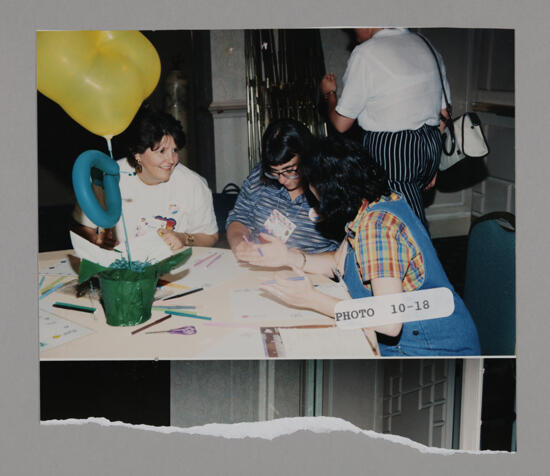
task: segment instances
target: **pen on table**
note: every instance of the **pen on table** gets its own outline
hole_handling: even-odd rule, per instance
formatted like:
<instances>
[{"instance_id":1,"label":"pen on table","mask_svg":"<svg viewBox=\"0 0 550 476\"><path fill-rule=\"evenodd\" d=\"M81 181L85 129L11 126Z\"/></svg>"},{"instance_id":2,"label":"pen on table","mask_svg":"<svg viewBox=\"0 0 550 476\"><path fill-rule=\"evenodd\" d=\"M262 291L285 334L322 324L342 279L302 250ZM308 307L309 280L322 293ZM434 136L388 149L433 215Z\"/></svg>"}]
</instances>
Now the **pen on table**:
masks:
<instances>
[{"instance_id":1,"label":"pen on table","mask_svg":"<svg viewBox=\"0 0 550 476\"><path fill-rule=\"evenodd\" d=\"M41 287L44 282L45 278L45 276L42 276L39 282L38 289L40 290Z\"/></svg>"},{"instance_id":2,"label":"pen on table","mask_svg":"<svg viewBox=\"0 0 550 476\"><path fill-rule=\"evenodd\" d=\"M210 317L187 313L175 311L164 311L166 312L170 312L174 315L179 316L194 318L207 320L211 320L212 318Z\"/></svg>"},{"instance_id":3,"label":"pen on table","mask_svg":"<svg viewBox=\"0 0 550 476\"><path fill-rule=\"evenodd\" d=\"M174 299L176 298L185 296L199 291L203 290L202 286L201 288L194 289L189 291L178 294L161 299L161 301L164 301Z\"/></svg>"},{"instance_id":4,"label":"pen on table","mask_svg":"<svg viewBox=\"0 0 550 476\"><path fill-rule=\"evenodd\" d=\"M211 258L215 255L219 253L215 252L212 252L214 253L210 253L209 255L195 263L194 266L195 267L201 264Z\"/></svg>"},{"instance_id":5,"label":"pen on table","mask_svg":"<svg viewBox=\"0 0 550 476\"><path fill-rule=\"evenodd\" d=\"M90 307L78 305L75 304L56 301L52 306L58 308L73 310L89 313L94 313L96 309L95 307Z\"/></svg>"},{"instance_id":6,"label":"pen on table","mask_svg":"<svg viewBox=\"0 0 550 476\"><path fill-rule=\"evenodd\" d=\"M42 292L42 293L46 293L47 292L51 289L53 288L64 279L65 279L65 276L61 276L59 277L51 283L46 286Z\"/></svg>"},{"instance_id":7,"label":"pen on table","mask_svg":"<svg viewBox=\"0 0 550 476\"><path fill-rule=\"evenodd\" d=\"M40 295L39 300L54 292L68 283L60 283L58 284L44 292Z\"/></svg>"},{"instance_id":8,"label":"pen on table","mask_svg":"<svg viewBox=\"0 0 550 476\"><path fill-rule=\"evenodd\" d=\"M131 332L131 335L135 334L144 330L150 327L160 323L166 320L171 317L171 314L169 314L157 320L142 327Z\"/></svg>"},{"instance_id":9,"label":"pen on table","mask_svg":"<svg viewBox=\"0 0 550 476\"><path fill-rule=\"evenodd\" d=\"M220 258L221 258L221 254L218 254L217 256L208 263L206 264L206 268L207 268L217 260Z\"/></svg>"},{"instance_id":10,"label":"pen on table","mask_svg":"<svg viewBox=\"0 0 550 476\"><path fill-rule=\"evenodd\" d=\"M251 243L250 242L247 236L246 235L242 235L243 240L247 243ZM256 248L260 255L261 256L263 257L263 254L260 248L258 247Z\"/></svg>"},{"instance_id":11,"label":"pen on table","mask_svg":"<svg viewBox=\"0 0 550 476\"><path fill-rule=\"evenodd\" d=\"M292 276L294 277L285 278L285 280L294 281L300 281L305 279L305 277L303 276ZM277 282L274 280L270 280L260 283L263 285L274 284Z\"/></svg>"},{"instance_id":12,"label":"pen on table","mask_svg":"<svg viewBox=\"0 0 550 476\"><path fill-rule=\"evenodd\" d=\"M152 309L160 310L175 309L186 309L191 310L196 309L196 306L190 305L182 305L166 306L162 306L154 305L153 304Z\"/></svg>"}]
</instances>

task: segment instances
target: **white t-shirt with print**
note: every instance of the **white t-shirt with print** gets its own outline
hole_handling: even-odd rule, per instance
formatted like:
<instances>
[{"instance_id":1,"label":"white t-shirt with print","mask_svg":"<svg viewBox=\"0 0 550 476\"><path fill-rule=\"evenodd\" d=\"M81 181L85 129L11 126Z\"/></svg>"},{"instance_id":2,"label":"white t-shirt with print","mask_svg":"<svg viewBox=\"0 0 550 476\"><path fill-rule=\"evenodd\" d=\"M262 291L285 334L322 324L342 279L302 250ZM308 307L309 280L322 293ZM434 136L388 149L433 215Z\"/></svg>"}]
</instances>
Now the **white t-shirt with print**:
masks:
<instances>
[{"instance_id":1,"label":"white t-shirt with print","mask_svg":"<svg viewBox=\"0 0 550 476\"><path fill-rule=\"evenodd\" d=\"M181 164L176 165L168 182L152 185L145 184L137 175L133 174L134 170L128 163L126 159L117 160L121 172L119 185L122 199L122 210L130 244L132 240L156 231L161 228L178 232L214 234L218 231L213 205L212 194L204 178ZM95 228L96 226L83 212L77 204L73 213L74 220L83 225ZM116 238L122 243L126 242L121 218L115 228ZM104 203L103 190L99 187L93 187L100 203Z\"/></svg>"}]
</instances>

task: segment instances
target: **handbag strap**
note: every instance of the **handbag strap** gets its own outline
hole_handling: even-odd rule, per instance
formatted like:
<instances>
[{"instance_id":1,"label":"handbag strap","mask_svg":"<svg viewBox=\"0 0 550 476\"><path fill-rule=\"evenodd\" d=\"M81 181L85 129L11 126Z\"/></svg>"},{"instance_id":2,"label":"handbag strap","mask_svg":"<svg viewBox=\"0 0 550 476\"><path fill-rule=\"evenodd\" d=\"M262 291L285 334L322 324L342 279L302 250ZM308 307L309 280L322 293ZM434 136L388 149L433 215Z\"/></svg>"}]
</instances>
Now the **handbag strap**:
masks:
<instances>
[{"instance_id":1,"label":"handbag strap","mask_svg":"<svg viewBox=\"0 0 550 476\"><path fill-rule=\"evenodd\" d=\"M450 156L454 153L456 146L456 141L454 129L453 125L452 112L452 106L449 102L444 84L443 77L439 61L434 49L428 40L422 35L417 32L414 33L426 43L433 56L436 64L439 76L446 107L447 112L450 117L446 118L440 115L441 119L445 124L449 133L451 141L451 147L448 152L445 148L445 141L443 145L445 154Z\"/></svg>"},{"instance_id":2,"label":"handbag strap","mask_svg":"<svg viewBox=\"0 0 550 476\"><path fill-rule=\"evenodd\" d=\"M435 60L437 67L445 102L447 110L449 114L449 121L452 121L451 117L452 107L448 100L448 99L444 83L440 65L435 51L429 41L422 35L417 32L415 34L424 41L430 50Z\"/></svg>"}]
</instances>

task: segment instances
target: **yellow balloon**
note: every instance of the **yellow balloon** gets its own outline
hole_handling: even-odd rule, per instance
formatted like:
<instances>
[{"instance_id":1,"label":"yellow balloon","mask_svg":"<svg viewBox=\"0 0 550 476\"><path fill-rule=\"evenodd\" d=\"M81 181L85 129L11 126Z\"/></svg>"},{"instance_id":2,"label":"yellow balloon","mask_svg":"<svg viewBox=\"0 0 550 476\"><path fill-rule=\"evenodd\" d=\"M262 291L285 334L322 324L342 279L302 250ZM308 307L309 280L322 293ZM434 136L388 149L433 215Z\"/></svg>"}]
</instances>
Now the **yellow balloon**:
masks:
<instances>
[{"instance_id":1,"label":"yellow balloon","mask_svg":"<svg viewBox=\"0 0 550 476\"><path fill-rule=\"evenodd\" d=\"M137 31L39 31L37 35L37 84L38 90L61 106L74 120L93 133L110 138L126 129L134 117L142 102L152 93L158 82L160 75L160 59L154 47L144 35Z\"/></svg>"}]
</instances>

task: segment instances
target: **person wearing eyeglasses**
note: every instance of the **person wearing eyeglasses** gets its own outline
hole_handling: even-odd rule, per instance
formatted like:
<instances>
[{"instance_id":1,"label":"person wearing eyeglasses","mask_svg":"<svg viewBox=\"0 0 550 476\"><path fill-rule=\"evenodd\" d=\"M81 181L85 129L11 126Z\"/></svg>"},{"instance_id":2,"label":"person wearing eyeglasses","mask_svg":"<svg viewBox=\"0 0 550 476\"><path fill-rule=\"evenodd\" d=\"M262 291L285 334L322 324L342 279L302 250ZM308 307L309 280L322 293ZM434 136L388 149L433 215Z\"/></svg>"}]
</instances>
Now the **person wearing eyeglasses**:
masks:
<instances>
[{"instance_id":1,"label":"person wearing eyeglasses","mask_svg":"<svg viewBox=\"0 0 550 476\"><path fill-rule=\"evenodd\" d=\"M334 250L339 246L337 242L322 235L316 226L318 218L311 195L306 189L298 170L300 159L312 151L314 142L313 136L304 124L291 119L280 119L271 123L267 128L262 138L262 162L255 167L244 181L234 208L229 214L226 223L228 243L238 259L253 247L253 243L261 241L260 234L264 233L278 238L290 248L295 248L303 252L315 254Z\"/></svg>"},{"instance_id":2,"label":"person wearing eyeglasses","mask_svg":"<svg viewBox=\"0 0 550 476\"><path fill-rule=\"evenodd\" d=\"M307 273L322 274L342 280L353 299L446 288L453 307L452 315L445 317L409 322L392 322L372 328L376 332L381 355L397 357L414 356L453 356L480 355L479 337L471 315L447 277L427 231L401 194L391 192L387 182L387 174L360 146L342 137L334 136L320 142L318 152L303 160L300 167L311 191L319 200L318 211L323 221L338 223L343 218L347 221L344 240L337 251L320 255L305 254L290 249L275 238L266 236L268 244L255 245L260 251L253 250L242 256L242 261L261 267L291 267L295 274L294 280L277 273L273 282L264 282L260 288L288 305L319 312L335 319L335 308L340 299L324 293L314 286ZM422 301L430 307L430 301Z\"/></svg>"}]
</instances>

